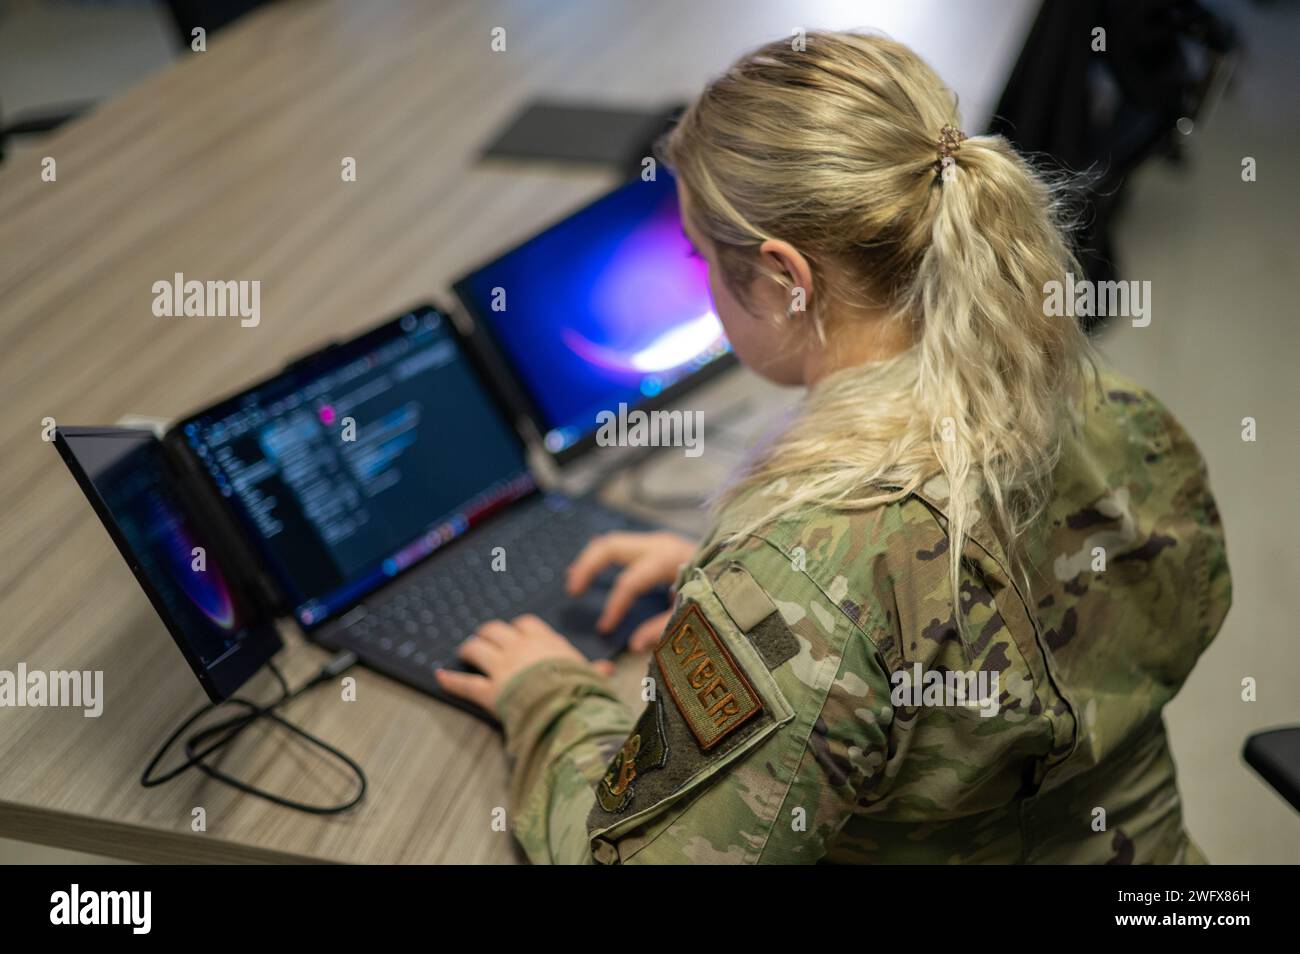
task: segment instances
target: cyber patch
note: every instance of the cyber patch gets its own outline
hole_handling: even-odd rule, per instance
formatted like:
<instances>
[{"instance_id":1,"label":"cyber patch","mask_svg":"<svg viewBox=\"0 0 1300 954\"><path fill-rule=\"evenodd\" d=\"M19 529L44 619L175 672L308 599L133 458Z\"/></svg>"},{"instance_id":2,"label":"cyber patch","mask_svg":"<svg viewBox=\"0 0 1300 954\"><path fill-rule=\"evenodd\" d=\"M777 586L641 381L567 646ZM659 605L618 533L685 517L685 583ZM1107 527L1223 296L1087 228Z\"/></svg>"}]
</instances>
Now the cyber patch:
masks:
<instances>
[{"instance_id":1,"label":"cyber patch","mask_svg":"<svg viewBox=\"0 0 1300 954\"><path fill-rule=\"evenodd\" d=\"M606 812L621 813L634 799L636 779L647 772L662 767L667 759L667 748L661 704L656 700L648 705L632 731L612 760L605 774L597 786L597 801Z\"/></svg>"},{"instance_id":2,"label":"cyber patch","mask_svg":"<svg viewBox=\"0 0 1300 954\"><path fill-rule=\"evenodd\" d=\"M697 605L691 604L654 652L661 673L673 700L703 751L709 751L723 739L763 709L760 698Z\"/></svg>"}]
</instances>

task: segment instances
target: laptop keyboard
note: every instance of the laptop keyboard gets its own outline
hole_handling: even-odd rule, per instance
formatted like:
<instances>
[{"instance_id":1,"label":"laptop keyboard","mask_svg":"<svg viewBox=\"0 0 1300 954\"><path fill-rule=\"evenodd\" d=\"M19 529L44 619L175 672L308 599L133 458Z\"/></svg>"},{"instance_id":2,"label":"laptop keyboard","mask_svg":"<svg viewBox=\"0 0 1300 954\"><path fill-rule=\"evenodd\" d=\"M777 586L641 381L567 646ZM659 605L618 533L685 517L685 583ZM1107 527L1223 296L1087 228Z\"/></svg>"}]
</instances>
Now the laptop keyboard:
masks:
<instances>
[{"instance_id":1,"label":"laptop keyboard","mask_svg":"<svg viewBox=\"0 0 1300 954\"><path fill-rule=\"evenodd\" d=\"M547 495L516 506L425 563L340 619L340 629L321 641L355 650L364 662L427 691L436 684L431 675L436 668L461 668L456 655L458 646L486 619L513 617L528 611L554 622L555 608L568 599L563 587L566 568L592 536L618 529L645 529L632 519L585 500L578 504L558 495ZM592 654L589 638L583 649Z\"/></svg>"}]
</instances>

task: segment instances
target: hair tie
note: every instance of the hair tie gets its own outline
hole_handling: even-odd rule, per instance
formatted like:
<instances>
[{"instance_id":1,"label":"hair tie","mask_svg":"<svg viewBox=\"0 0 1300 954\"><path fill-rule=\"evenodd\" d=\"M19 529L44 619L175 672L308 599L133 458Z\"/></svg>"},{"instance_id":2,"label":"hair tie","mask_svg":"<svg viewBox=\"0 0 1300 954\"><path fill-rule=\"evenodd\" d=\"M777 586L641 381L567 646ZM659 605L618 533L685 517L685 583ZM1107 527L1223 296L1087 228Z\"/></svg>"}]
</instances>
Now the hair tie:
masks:
<instances>
[{"instance_id":1,"label":"hair tie","mask_svg":"<svg viewBox=\"0 0 1300 954\"><path fill-rule=\"evenodd\" d=\"M952 153L959 151L961 142L967 139L966 134L955 126L950 124L945 124L941 129L937 142L938 157L934 166L935 170L940 173L955 162Z\"/></svg>"}]
</instances>

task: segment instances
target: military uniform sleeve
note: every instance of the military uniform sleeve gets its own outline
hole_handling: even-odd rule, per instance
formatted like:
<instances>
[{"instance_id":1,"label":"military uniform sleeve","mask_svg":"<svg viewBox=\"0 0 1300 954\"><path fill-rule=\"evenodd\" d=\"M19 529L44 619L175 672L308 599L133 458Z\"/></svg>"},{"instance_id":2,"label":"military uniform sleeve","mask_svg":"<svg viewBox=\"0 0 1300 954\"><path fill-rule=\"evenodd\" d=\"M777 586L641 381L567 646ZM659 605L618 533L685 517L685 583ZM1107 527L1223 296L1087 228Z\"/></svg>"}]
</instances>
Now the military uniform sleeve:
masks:
<instances>
[{"instance_id":1,"label":"military uniform sleeve","mask_svg":"<svg viewBox=\"0 0 1300 954\"><path fill-rule=\"evenodd\" d=\"M585 822L594 800L593 785L603 774L611 752L617 749L633 726L634 716L613 694L607 681L584 663L557 660L539 663L516 675L503 689L497 709L505 731L507 752L513 764L508 811L515 837L533 863L582 863L592 861Z\"/></svg>"},{"instance_id":2,"label":"military uniform sleeve","mask_svg":"<svg viewBox=\"0 0 1300 954\"><path fill-rule=\"evenodd\" d=\"M816 862L883 772L891 712L885 667L865 633L790 555L763 539L751 538L720 552L690 572L680 587L675 613L649 664L649 683L655 693L599 780L587 824L592 856L598 861L631 863Z\"/></svg>"}]
</instances>

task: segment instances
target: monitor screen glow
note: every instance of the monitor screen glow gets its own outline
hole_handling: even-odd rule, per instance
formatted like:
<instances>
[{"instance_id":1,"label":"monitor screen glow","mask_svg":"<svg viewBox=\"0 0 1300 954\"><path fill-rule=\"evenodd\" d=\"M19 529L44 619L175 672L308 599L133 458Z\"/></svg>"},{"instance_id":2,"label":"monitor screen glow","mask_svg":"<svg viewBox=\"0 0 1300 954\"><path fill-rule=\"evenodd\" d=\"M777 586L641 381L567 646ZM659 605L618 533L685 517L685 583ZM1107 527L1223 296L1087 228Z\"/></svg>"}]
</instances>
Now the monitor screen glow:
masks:
<instances>
[{"instance_id":1,"label":"monitor screen glow","mask_svg":"<svg viewBox=\"0 0 1300 954\"><path fill-rule=\"evenodd\" d=\"M596 430L600 412L643 403L723 357L730 351L710 298L706 263L694 253L682 230L674 181L662 170L655 181L634 180L468 276L456 288L518 380L536 412L538 428L549 452L561 452Z\"/></svg>"}]
</instances>

